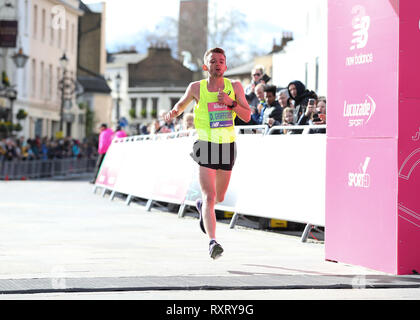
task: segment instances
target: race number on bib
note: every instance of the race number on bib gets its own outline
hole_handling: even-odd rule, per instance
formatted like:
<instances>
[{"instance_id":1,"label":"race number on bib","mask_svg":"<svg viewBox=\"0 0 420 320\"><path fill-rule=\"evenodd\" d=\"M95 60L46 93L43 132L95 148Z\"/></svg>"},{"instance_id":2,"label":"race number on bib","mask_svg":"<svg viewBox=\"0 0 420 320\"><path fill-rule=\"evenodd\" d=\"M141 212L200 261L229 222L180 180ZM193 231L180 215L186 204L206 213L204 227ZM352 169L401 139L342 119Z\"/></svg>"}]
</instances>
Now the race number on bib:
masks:
<instances>
[{"instance_id":1,"label":"race number on bib","mask_svg":"<svg viewBox=\"0 0 420 320\"><path fill-rule=\"evenodd\" d=\"M233 120L232 111L226 105L217 102L213 103L209 103L208 105L208 109L210 122L210 128L222 128L229 127L233 126Z\"/></svg>"}]
</instances>

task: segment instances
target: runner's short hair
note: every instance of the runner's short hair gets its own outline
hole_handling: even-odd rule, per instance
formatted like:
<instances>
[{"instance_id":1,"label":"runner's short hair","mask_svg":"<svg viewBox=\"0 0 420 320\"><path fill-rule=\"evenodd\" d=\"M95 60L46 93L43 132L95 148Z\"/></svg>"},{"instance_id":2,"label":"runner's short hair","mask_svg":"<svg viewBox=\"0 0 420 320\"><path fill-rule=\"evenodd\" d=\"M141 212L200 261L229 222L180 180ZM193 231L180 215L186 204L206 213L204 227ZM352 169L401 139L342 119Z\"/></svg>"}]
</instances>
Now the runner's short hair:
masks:
<instances>
[{"instance_id":1,"label":"runner's short hair","mask_svg":"<svg viewBox=\"0 0 420 320\"><path fill-rule=\"evenodd\" d=\"M206 51L206 53L204 55L204 61L205 65L207 63L207 59L210 54L215 53L219 53L224 55L224 56L226 60L226 56L225 52L222 48L216 47L214 48L212 48Z\"/></svg>"}]
</instances>

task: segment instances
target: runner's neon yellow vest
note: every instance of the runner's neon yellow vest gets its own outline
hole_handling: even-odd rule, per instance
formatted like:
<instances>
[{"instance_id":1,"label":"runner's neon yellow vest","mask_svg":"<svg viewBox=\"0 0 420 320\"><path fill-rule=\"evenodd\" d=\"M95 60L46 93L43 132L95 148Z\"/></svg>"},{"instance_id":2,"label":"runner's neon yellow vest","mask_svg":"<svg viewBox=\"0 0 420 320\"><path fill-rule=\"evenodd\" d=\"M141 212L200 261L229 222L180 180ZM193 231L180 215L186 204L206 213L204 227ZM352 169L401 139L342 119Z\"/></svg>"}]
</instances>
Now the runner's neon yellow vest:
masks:
<instances>
[{"instance_id":1,"label":"runner's neon yellow vest","mask_svg":"<svg viewBox=\"0 0 420 320\"><path fill-rule=\"evenodd\" d=\"M200 82L200 98L198 103L194 108L194 122L198 137L199 140L217 143L230 143L234 142L236 137L234 125L234 120L237 114L225 105L218 104L218 92L209 92L206 78ZM235 100L235 93L231 81L224 77L224 82L225 86L223 91L228 94L231 99Z\"/></svg>"}]
</instances>

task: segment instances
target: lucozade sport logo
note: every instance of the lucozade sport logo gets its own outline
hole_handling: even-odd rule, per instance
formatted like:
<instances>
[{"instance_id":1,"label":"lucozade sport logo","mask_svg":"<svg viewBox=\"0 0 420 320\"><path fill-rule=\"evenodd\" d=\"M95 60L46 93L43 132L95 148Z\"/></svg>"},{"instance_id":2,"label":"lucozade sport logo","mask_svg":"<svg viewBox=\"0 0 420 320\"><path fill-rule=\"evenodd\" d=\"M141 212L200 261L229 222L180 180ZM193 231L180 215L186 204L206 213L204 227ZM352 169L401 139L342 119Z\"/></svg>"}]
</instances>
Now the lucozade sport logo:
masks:
<instances>
[{"instance_id":1,"label":"lucozade sport logo","mask_svg":"<svg viewBox=\"0 0 420 320\"><path fill-rule=\"evenodd\" d=\"M348 176L348 185L349 187L362 188L369 188L370 186L370 176L367 172L367 169L371 159L370 157L366 157L364 163L359 165L359 172L353 173L349 173Z\"/></svg>"},{"instance_id":2,"label":"lucozade sport logo","mask_svg":"<svg viewBox=\"0 0 420 320\"><path fill-rule=\"evenodd\" d=\"M364 102L352 103L348 103L346 99L344 102L344 106L343 115L346 118L350 118L348 122L348 127L356 127L366 125L370 120L374 114L376 110L376 104L374 100L371 96L367 95L367 97Z\"/></svg>"},{"instance_id":3,"label":"lucozade sport logo","mask_svg":"<svg viewBox=\"0 0 420 320\"><path fill-rule=\"evenodd\" d=\"M368 42L369 38L369 30L371 23L371 18L366 13L366 8L360 5L357 5L352 8L352 13L354 16L352 22L352 26L353 30L350 49L352 51L365 48ZM346 57L346 65L349 66L373 63L373 53L357 53L352 56Z\"/></svg>"}]
</instances>

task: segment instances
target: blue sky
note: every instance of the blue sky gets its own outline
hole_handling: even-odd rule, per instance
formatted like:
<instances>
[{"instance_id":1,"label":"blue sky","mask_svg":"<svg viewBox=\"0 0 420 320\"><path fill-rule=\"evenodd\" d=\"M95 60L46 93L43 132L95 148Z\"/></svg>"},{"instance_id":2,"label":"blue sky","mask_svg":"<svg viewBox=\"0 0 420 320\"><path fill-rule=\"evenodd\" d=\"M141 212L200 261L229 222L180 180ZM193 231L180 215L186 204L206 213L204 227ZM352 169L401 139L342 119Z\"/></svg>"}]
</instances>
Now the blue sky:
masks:
<instances>
[{"instance_id":1,"label":"blue sky","mask_svg":"<svg viewBox=\"0 0 420 320\"><path fill-rule=\"evenodd\" d=\"M304 32L306 18L304 13L301 9L311 0L262 0L258 1L242 0L208 0L215 4L219 12L231 8L241 11L246 17L248 25L244 38L249 39L249 44L246 44L243 49L246 50L246 46L251 44L264 52L270 52L274 37L279 40L283 31L294 31L295 38ZM138 34L143 31L148 30L152 31L157 23L161 21L164 17L172 17L177 18L179 11L179 0L156 0L152 1L126 0L101 0L107 4L106 17L106 33L107 49L112 51L122 44L129 45ZM85 0L84 3L95 3L99 0Z\"/></svg>"}]
</instances>

